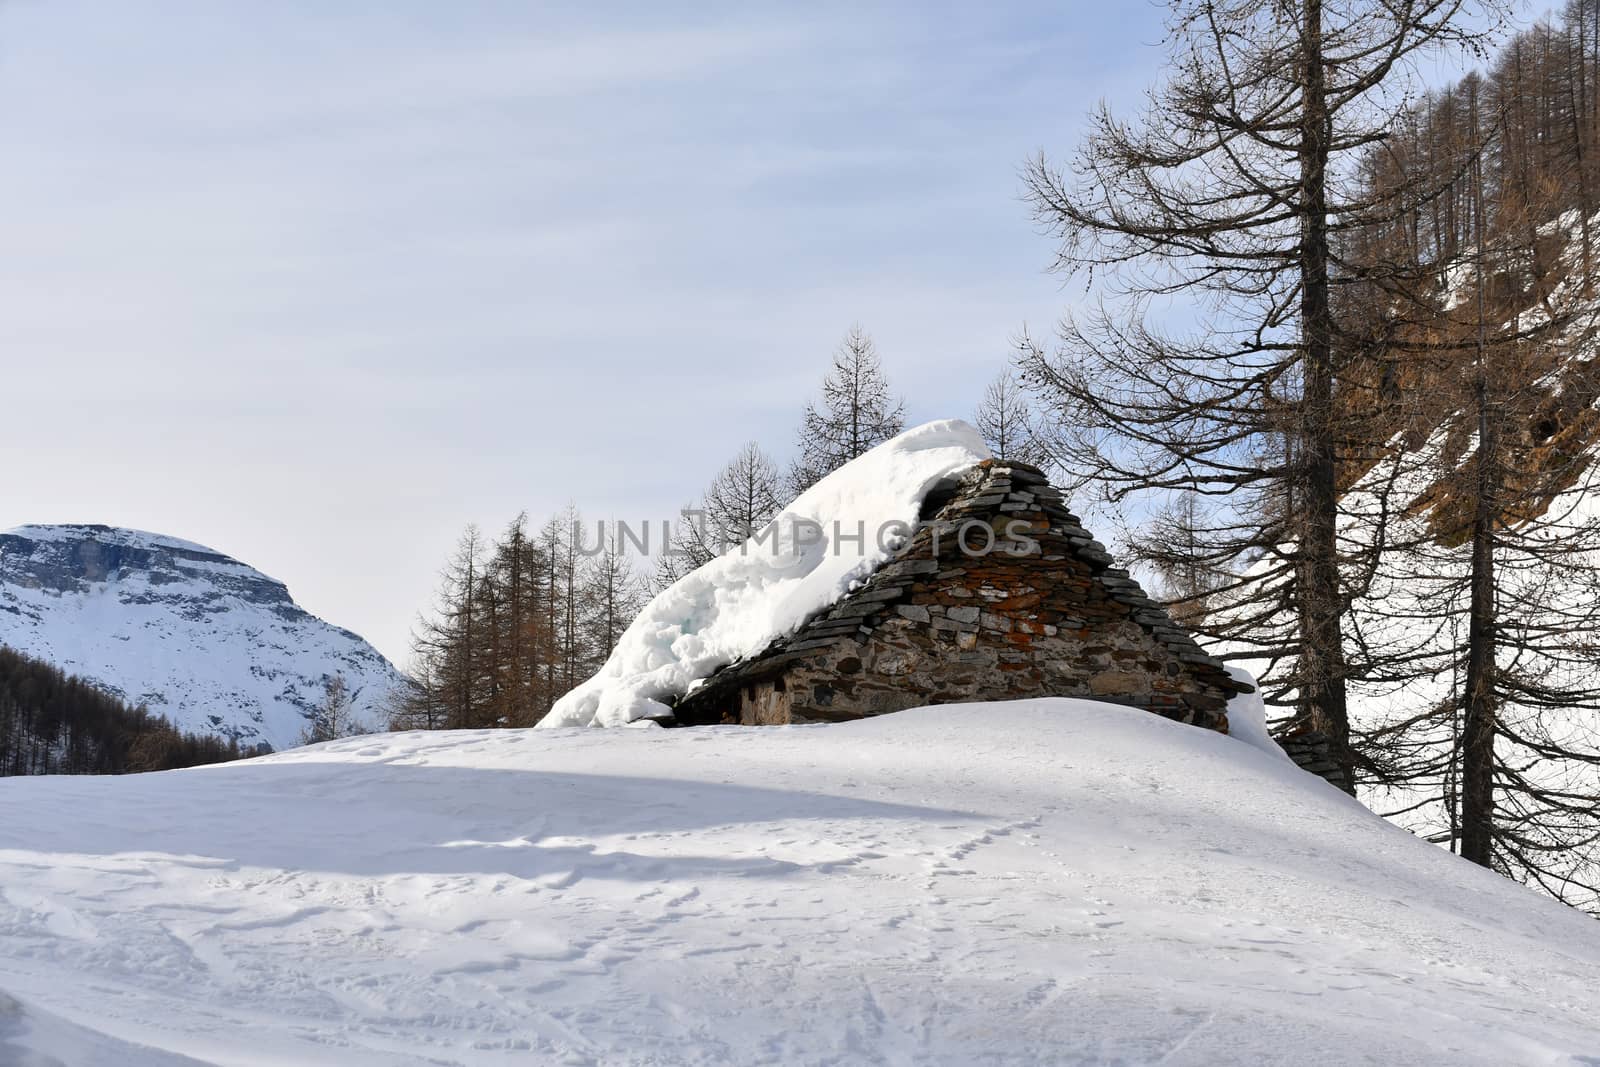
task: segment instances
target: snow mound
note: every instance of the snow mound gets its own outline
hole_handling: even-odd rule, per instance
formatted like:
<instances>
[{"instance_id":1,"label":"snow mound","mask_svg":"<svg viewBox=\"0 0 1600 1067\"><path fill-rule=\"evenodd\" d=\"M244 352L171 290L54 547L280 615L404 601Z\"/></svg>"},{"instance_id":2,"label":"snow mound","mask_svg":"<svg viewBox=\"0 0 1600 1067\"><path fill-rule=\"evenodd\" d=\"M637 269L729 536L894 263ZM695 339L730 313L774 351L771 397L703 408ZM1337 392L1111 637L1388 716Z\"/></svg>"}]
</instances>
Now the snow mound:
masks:
<instances>
[{"instance_id":1,"label":"snow mound","mask_svg":"<svg viewBox=\"0 0 1600 1067\"><path fill-rule=\"evenodd\" d=\"M684 577L652 600L624 633L610 658L594 676L558 701L541 727L614 726L671 716L664 699L681 695L718 668L760 652L776 638L792 633L813 615L837 601L893 555L895 531L909 533L918 518L923 499L939 480L991 457L978 432L958 419L917 426L873 449L816 483L752 539Z\"/></svg>"},{"instance_id":2,"label":"snow mound","mask_svg":"<svg viewBox=\"0 0 1600 1067\"><path fill-rule=\"evenodd\" d=\"M1077 699L924 708L850 724L762 729L498 731L372 735L238 763L145 776L0 779L0 989L23 1001L30 1025L0 1024L0 1064L31 1050L75 1065L63 1026L139 1051L111 1064L145 1067L182 1055L210 1064L382 1067L548 1064L1285 1064L1591 1065L1599 1047L1600 927L1590 919L1406 834L1276 755L1140 711Z\"/></svg>"},{"instance_id":3,"label":"snow mound","mask_svg":"<svg viewBox=\"0 0 1600 1067\"><path fill-rule=\"evenodd\" d=\"M200 1061L145 1046L130 1044L32 1009L0 991L0 1065L7 1067L205 1067Z\"/></svg>"},{"instance_id":4,"label":"snow mound","mask_svg":"<svg viewBox=\"0 0 1600 1067\"><path fill-rule=\"evenodd\" d=\"M1260 693L1258 681L1250 672L1240 667L1230 666L1227 671L1232 678L1251 687L1249 692L1235 694L1227 703L1228 736L1285 760L1289 758L1270 735L1264 701Z\"/></svg>"}]
</instances>

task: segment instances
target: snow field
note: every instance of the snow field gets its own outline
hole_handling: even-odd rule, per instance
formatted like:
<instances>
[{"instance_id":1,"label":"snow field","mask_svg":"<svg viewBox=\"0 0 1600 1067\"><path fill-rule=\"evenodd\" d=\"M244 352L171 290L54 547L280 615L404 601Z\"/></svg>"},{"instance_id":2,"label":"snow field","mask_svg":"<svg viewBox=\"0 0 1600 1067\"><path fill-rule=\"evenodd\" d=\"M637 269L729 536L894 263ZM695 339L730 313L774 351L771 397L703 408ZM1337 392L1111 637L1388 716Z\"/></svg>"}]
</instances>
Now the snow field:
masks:
<instances>
[{"instance_id":1,"label":"snow field","mask_svg":"<svg viewBox=\"0 0 1600 1067\"><path fill-rule=\"evenodd\" d=\"M1600 934L1592 921L1404 834L1280 758L1246 744L1123 708L1072 699L936 707L838 726L626 731L511 731L369 736L236 764L125 778L0 780L0 988L20 1002L0 1048L46 1050L65 1033L120 1049L117 1064L166 1067L175 1055L218 1064L814 1063L1353 1063L1580 1064L1599 1053Z\"/></svg>"}]
</instances>

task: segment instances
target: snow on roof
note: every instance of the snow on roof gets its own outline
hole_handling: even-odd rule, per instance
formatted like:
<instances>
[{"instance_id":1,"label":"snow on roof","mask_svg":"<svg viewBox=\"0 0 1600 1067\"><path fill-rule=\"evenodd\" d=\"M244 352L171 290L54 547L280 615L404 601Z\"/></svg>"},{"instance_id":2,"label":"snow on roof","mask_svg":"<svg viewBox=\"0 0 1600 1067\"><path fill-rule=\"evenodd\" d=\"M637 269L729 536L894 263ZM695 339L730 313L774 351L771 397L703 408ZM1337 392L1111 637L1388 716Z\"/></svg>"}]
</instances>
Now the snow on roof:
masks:
<instances>
[{"instance_id":1,"label":"snow on roof","mask_svg":"<svg viewBox=\"0 0 1600 1067\"><path fill-rule=\"evenodd\" d=\"M1233 679L1249 687L1249 692L1235 693L1229 700L1227 712L1228 736L1257 748L1275 757L1287 760L1288 756L1272 737L1268 728L1265 706L1256 677L1245 669L1230 665L1226 671Z\"/></svg>"},{"instance_id":2,"label":"snow on roof","mask_svg":"<svg viewBox=\"0 0 1600 1067\"><path fill-rule=\"evenodd\" d=\"M895 524L914 527L926 495L938 481L991 457L978 431L958 419L920 425L874 448L813 485L752 539L696 570L653 598L623 635L609 659L594 676L559 700L540 725L545 727L616 726L670 715L665 698L678 696L722 666L759 653L775 639L791 633L888 560L895 546L880 531L893 535Z\"/></svg>"}]
</instances>

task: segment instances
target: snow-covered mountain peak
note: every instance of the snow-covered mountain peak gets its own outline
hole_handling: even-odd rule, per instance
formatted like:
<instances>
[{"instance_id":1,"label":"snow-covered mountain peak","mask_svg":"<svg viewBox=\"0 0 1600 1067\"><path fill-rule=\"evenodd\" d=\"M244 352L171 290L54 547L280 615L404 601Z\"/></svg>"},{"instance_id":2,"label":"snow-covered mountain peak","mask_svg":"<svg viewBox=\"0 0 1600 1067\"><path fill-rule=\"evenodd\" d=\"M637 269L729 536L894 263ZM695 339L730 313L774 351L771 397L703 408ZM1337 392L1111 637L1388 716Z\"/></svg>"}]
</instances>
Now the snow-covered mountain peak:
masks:
<instances>
[{"instance_id":1,"label":"snow-covered mountain peak","mask_svg":"<svg viewBox=\"0 0 1600 1067\"><path fill-rule=\"evenodd\" d=\"M0 642L77 674L129 702L147 705L185 729L234 737L246 746L266 742L277 750L295 744L331 677L342 676L354 697L357 720L373 728L382 724L382 704L402 679L393 666L359 636L315 618L295 603L284 583L208 546L159 534L91 524L27 525L0 534Z\"/></svg>"}]
</instances>

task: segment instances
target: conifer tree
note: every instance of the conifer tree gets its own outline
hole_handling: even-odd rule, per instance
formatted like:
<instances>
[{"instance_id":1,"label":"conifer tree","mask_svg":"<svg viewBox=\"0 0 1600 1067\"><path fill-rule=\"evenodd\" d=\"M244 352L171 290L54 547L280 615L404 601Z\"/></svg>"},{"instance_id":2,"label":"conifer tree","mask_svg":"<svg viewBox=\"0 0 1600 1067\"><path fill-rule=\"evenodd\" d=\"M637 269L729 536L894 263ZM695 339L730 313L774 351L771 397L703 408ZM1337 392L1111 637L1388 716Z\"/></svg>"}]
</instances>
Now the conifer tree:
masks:
<instances>
[{"instance_id":1,"label":"conifer tree","mask_svg":"<svg viewBox=\"0 0 1600 1067\"><path fill-rule=\"evenodd\" d=\"M1130 123L1102 106L1069 172L1038 158L1027 169L1027 189L1038 218L1060 238L1057 269L1102 277L1116 306L1067 317L1059 353L1023 353L1022 370L1052 415L1050 449L1073 477L1119 503L1193 493L1217 503L1210 527L1193 531L1210 560L1235 575L1229 593L1243 605L1226 637L1287 665L1276 690L1294 703L1301 723L1326 737L1352 789L1356 757L1349 744L1345 624L1350 596L1340 535L1340 464L1367 449L1372 428L1343 419L1335 401L1341 376L1382 355L1351 344L1336 314L1336 293L1387 265L1351 265L1335 255L1337 235L1405 213L1433 192L1407 182L1374 201L1359 180L1360 160L1406 115L1411 66L1428 56L1481 38L1467 23L1464 0L1413 0L1375 5L1354 0L1168 0L1170 78L1154 92L1144 113ZM1197 327L1163 333L1147 314L1153 302L1183 292L1202 321Z\"/></svg>"},{"instance_id":2,"label":"conifer tree","mask_svg":"<svg viewBox=\"0 0 1600 1067\"><path fill-rule=\"evenodd\" d=\"M1397 524L1415 532L1392 541L1368 579L1378 594L1358 603L1352 617L1361 636L1393 648L1375 707L1386 711L1359 725L1383 809L1465 857L1585 906L1600 906L1600 750L1587 723L1600 709L1600 676L1593 667L1600 641L1600 517L1586 500L1596 489L1596 422L1586 410L1600 390L1588 362L1599 336L1585 225L1567 209L1585 194L1564 172L1581 164L1580 152L1529 151L1522 126L1542 111L1514 98L1528 79L1524 40L1485 79L1473 76L1427 106L1415 133L1458 175L1448 192L1463 213L1423 248L1437 277L1435 316L1398 338L1409 354L1391 389L1406 400L1394 428L1412 462ZM1348 495L1362 501L1368 478L1356 479ZM1532 41L1561 39L1540 26Z\"/></svg>"},{"instance_id":3,"label":"conifer tree","mask_svg":"<svg viewBox=\"0 0 1600 1067\"><path fill-rule=\"evenodd\" d=\"M1048 463L1048 456L1034 429L1032 411L1025 391L1018 382L1014 373L1007 371L996 376L987 387L975 415L975 424L995 458L1022 462L1037 466ZM1031 341L1023 340L1022 346L1031 346Z\"/></svg>"},{"instance_id":4,"label":"conifer tree","mask_svg":"<svg viewBox=\"0 0 1600 1067\"><path fill-rule=\"evenodd\" d=\"M544 592L547 604L548 624L553 646L545 675L552 702L584 679L583 666L587 661L581 620L579 550L578 540L583 524L582 517L574 505L569 506L545 524L541 536L541 549L546 559L546 582Z\"/></svg>"},{"instance_id":5,"label":"conifer tree","mask_svg":"<svg viewBox=\"0 0 1600 1067\"><path fill-rule=\"evenodd\" d=\"M711 560L737 546L773 519L782 508L779 473L775 464L755 442L748 442L713 479L701 500L684 506L657 560L650 587L659 592Z\"/></svg>"},{"instance_id":6,"label":"conifer tree","mask_svg":"<svg viewBox=\"0 0 1600 1067\"><path fill-rule=\"evenodd\" d=\"M584 619L586 648L590 658L589 669L597 669L611 653L621 636L643 605L643 586L615 522L601 525L599 550L584 560L582 578L582 600L585 606Z\"/></svg>"},{"instance_id":7,"label":"conifer tree","mask_svg":"<svg viewBox=\"0 0 1600 1067\"><path fill-rule=\"evenodd\" d=\"M242 755L236 740L184 733L163 717L152 715L145 706L131 707L46 663L0 645L0 776L43 774L113 774L171 769L238 758Z\"/></svg>"},{"instance_id":8,"label":"conifer tree","mask_svg":"<svg viewBox=\"0 0 1600 1067\"><path fill-rule=\"evenodd\" d=\"M859 325L854 325L835 352L829 373L823 381L821 401L807 404L798 438L798 456L790 471L790 490L795 496L841 466L901 432L904 427L904 403L891 391L872 341Z\"/></svg>"},{"instance_id":9,"label":"conifer tree","mask_svg":"<svg viewBox=\"0 0 1600 1067\"><path fill-rule=\"evenodd\" d=\"M650 583L653 590L659 592L720 555L719 539L711 527L708 508L702 503L690 502L680 509L680 514L660 548Z\"/></svg>"},{"instance_id":10,"label":"conifer tree","mask_svg":"<svg viewBox=\"0 0 1600 1067\"><path fill-rule=\"evenodd\" d=\"M442 572L432 611L420 617L412 635L413 677L428 684L407 691L400 699L401 706L391 719L408 724L435 723L450 728L469 728L485 725L480 714L485 704L480 672L482 660L482 593L480 583L484 551L483 540L476 526L468 525Z\"/></svg>"},{"instance_id":11,"label":"conifer tree","mask_svg":"<svg viewBox=\"0 0 1600 1067\"><path fill-rule=\"evenodd\" d=\"M602 524L602 544L586 542L580 513L570 507L540 525L536 538L529 536L526 515L516 516L498 539L488 543L470 526L445 569L434 610L423 617L414 633L409 685L393 698L388 718L392 729L527 727L539 722L558 698L596 669L639 608L642 584L613 524Z\"/></svg>"},{"instance_id":12,"label":"conifer tree","mask_svg":"<svg viewBox=\"0 0 1600 1067\"><path fill-rule=\"evenodd\" d=\"M353 701L346 681L342 675L334 675L326 680L323 697L313 713L301 738L301 744L314 744L339 739L358 731L353 716Z\"/></svg>"},{"instance_id":13,"label":"conifer tree","mask_svg":"<svg viewBox=\"0 0 1600 1067\"><path fill-rule=\"evenodd\" d=\"M741 543L772 520L781 508L778 471L776 466L755 442L748 442L716 476L704 494L704 506L708 525L725 549Z\"/></svg>"}]
</instances>

